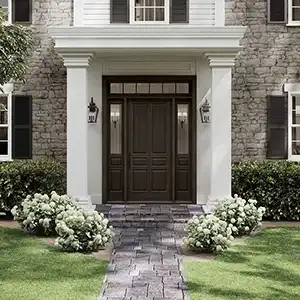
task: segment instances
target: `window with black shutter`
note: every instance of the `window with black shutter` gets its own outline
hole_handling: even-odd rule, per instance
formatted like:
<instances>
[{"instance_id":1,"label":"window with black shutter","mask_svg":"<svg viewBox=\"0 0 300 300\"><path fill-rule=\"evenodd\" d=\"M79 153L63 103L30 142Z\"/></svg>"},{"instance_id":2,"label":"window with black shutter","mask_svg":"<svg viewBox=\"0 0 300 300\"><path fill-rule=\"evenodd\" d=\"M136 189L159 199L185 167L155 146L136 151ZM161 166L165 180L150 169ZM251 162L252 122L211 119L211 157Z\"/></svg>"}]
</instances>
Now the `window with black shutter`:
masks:
<instances>
[{"instance_id":1,"label":"window with black shutter","mask_svg":"<svg viewBox=\"0 0 300 300\"><path fill-rule=\"evenodd\" d=\"M12 0L12 22L21 23L31 23L32 19L32 0Z\"/></svg>"},{"instance_id":2,"label":"window with black shutter","mask_svg":"<svg viewBox=\"0 0 300 300\"><path fill-rule=\"evenodd\" d=\"M170 23L187 23L188 21L189 16L188 11L189 7L189 1L187 0L170 0Z\"/></svg>"},{"instance_id":3,"label":"window with black shutter","mask_svg":"<svg viewBox=\"0 0 300 300\"><path fill-rule=\"evenodd\" d=\"M268 22L271 23L287 23L287 1L289 0L268 0Z\"/></svg>"},{"instance_id":4,"label":"window with black shutter","mask_svg":"<svg viewBox=\"0 0 300 300\"><path fill-rule=\"evenodd\" d=\"M188 21L189 0L111 0L111 23L132 23L147 24L156 23L160 24L177 23L187 23Z\"/></svg>"},{"instance_id":5,"label":"window with black shutter","mask_svg":"<svg viewBox=\"0 0 300 300\"><path fill-rule=\"evenodd\" d=\"M32 97L27 95L13 95L12 100L12 159L28 159L32 158Z\"/></svg>"},{"instance_id":6,"label":"window with black shutter","mask_svg":"<svg viewBox=\"0 0 300 300\"><path fill-rule=\"evenodd\" d=\"M267 158L278 159L287 159L288 131L288 105L287 94L282 95L271 95L267 97Z\"/></svg>"},{"instance_id":7,"label":"window with black shutter","mask_svg":"<svg viewBox=\"0 0 300 300\"><path fill-rule=\"evenodd\" d=\"M131 0L111 0L110 6L111 8L111 23L129 23L129 1Z\"/></svg>"}]
</instances>

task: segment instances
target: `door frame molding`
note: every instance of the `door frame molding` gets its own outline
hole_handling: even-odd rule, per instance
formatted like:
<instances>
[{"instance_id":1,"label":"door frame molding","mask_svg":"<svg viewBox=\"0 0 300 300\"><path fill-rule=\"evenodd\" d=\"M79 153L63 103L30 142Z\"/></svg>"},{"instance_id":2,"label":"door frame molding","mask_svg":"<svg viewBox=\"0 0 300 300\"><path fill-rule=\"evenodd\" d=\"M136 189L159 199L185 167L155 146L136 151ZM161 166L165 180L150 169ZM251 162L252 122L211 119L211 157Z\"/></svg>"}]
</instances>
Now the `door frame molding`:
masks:
<instances>
[{"instance_id":1,"label":"door frame molding","mask_svg":"<svg viewBox=\"0 0 300 300\"><path fill-rule=\"evenodd\" d=\"M139 82L175 82L177 83L190 81L192 88L191 96L186 96L182 94L161 94L161 98L176 99L186 99L187 97L191 97L191 112L192 140L190 141L191 149L191 160L192 158L191 166L192 186L191 195L192 193L192 198L190 202L185 204L196 204L196 196L197 192L196 179L197 174L196 165L197 145L196 141L197 131L197 112L196 101L197 97L196 80L196 76L184 76L168 75L164 76L158 75L144 76L130 75L126 76L122 75L123 76L103 76L102 79L102 204L135 204L131 202L112 202L108 201L108 162L107 160L109 148L108 141L108 112L109 92L108 87L111 82ZM150 98L157 94L150 95L144 94L121 94L112 96L115 99L123 99L127 102L127 98ZM123 129L122 134L123 141L124 169L126 175L125 165L127 164L127 159L124 154L124 140L126 144L128 139L124 136L124 131ZM124 193L127 193L127 178L124 177ZM126 129L126 117L123 124ZM123 115L128 113L123 109ZM172 204L180 204L180 202L176 202ZM172 185L176 185L175 181Z\"/></svg>"}]
</instances>

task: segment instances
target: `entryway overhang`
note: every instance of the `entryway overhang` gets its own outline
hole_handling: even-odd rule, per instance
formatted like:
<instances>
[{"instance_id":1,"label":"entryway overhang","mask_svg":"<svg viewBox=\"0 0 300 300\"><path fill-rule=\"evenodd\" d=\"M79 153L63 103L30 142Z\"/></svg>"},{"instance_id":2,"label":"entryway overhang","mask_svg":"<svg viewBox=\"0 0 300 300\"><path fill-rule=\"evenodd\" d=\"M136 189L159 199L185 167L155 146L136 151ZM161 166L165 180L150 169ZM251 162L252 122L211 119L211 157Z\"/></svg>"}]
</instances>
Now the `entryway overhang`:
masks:
<instances>
[{"instance_id":1,"label":"entryway overhang","mask_svg":"<svg viewBox=\"0 0 300 300\"><path fill-rule=\"evenodd\" d=\"M92 96L100 109L99 117L102 117L102 76L117 74L106 74L110 71L125 75L158 75L155 71L160 69L160 75L191 75L196 77L196 106L197 112L206 99L211 103L211 120L209 124L201 124L199 113L195 113L196 119L196 165L196 194L197 203L202 204L207 203L208 211L217 199L231 195L231 86L232 78L231 69L234 65L235 58L241 49L240 41L244 34L246 26L205 27L186 25L142 26L121 24L98 27L57 26L49 28L49 33L54 40L57 53L63 58L67 71L67 194L78 198L82 206L92 210L91 197L95 197L91 191L91 179L96 178L101 182L102 174L99 167L94 167L95 163L93 159L97 156L98 166L102 166L102 155L98 153L102 148L102 121L93 126L88 123L87 106ZM98 189L99 183L94 179L93 184L97 185L97 203L102 203L102 186ZM142 64L131 63L127 56L135 57L134 59L139 60Z\"/></svg>"},{"instance_id":2,"label":"entryway overhang","mask_svg":"<svg viewBox=\"0 0 300 300\"><path fill-rule=\"evenodd\" d=\"M110 54L131 51L151 51L160 53L165 52L173 52L191 54L218 50L216 51L233 52L237 53L240 49L240 39L243 37L246 27L241 26L205 27L186 25L165 25L151 26L125 25L113 25L101 27L93 27L57 26L49 28L49 32L55 42L55 49L59 52L68 52L75 53L89 51L95 54Z\"/></svg>"}]
</instances>

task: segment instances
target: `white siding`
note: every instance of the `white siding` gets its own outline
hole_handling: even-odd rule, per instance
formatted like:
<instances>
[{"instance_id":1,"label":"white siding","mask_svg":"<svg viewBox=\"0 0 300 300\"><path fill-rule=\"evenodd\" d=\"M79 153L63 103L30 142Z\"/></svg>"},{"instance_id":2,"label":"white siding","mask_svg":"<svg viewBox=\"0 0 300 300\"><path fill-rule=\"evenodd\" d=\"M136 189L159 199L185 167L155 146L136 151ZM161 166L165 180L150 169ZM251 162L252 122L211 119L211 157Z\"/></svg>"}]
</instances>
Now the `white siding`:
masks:
<instances>
[{"instance_id":1,"label":"white siding","mask_svg":"<svg viewBox=\"0 0 300 300\"><path fill-rule=\"evenodd\" d=\"M189 23L192 25L213 26L215 22L215 0L190 0L189 9L190 14L189 17Z\"/></svg>"},{"instance_id":2,"label":"white siding","mask_svg":"<svg viewBox=\"0 0 300 300\"><path fill-rule=\"evenodd\" d=\"M110 24L110 0L82 0L84 1L83 14L83 25L89 26L93 26L104 25Z\"/></svg>"},{"instance_id":3,"label":"white siding","mask_svg":"<svg viewBox=\"0 0 300 300\"><path fill-rule=\"evenodd\" d=\"M83 0L83 25L89 26L93 26L106 25L110 24L110 0ZM189 7L190 14L189 15L189 23L192 25L213 26L215 22L215 0L190 0Z\"/></svg>"}]
</instances>

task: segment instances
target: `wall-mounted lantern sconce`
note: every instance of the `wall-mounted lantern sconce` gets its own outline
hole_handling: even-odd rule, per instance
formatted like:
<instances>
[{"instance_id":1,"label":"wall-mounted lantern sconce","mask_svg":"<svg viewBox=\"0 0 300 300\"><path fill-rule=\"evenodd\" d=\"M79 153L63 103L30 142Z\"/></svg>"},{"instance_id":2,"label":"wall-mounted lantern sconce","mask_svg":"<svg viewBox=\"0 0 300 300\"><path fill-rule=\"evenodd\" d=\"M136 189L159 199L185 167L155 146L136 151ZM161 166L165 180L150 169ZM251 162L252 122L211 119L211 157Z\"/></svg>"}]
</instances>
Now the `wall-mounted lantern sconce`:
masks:
<instances>
[{"instance_id":1,"label":"wall-mounted lantern sconce","mask_svg":"<svg viewBox=\"0 0 300 300\"><path fill-rule=\"evenodd\" d=\"M120 117L120 113L118 112L111 112L111 121L114 125L114 128L116 128L116 125L119 121Z\"/></svg>"},{"instance_id":2,"label":"wall-mounted lantern sconce","mask_svg":"<svg viewBox=\"0 0 300 300\"><path fill-rule=\"evenodd\" d=\"M91 97L91 100L88 107L88 123L97 123L98 113L99 113L99 109L95 103L94 104L93 97Z\"/></svg>"},{"instance_id":3,"label":"wall-mounted lantern sconce","mask_svg":"<svg viewBox=\"0 0 300 300\"><path fill-rule=\"evenodd\" d=\"M211 106L210 106L208 101L207 98L201 107L200 106L200 111L201 119L202 123L209 123L210 121L210 110Z\"/></svg>"},{"instance_id":4,"label":"wall-mounted lantern sconce","mask_svg":"<svg viewBox=\"0 0 300 300\"><path fill-rule=\"evenodd\" d=\"M178 112L177 117L178 115L178 120L181 125L181 128L183 128L183 124L187 121L187 116L188 116L187 112Z\"/></svg>"}]
</instances>

